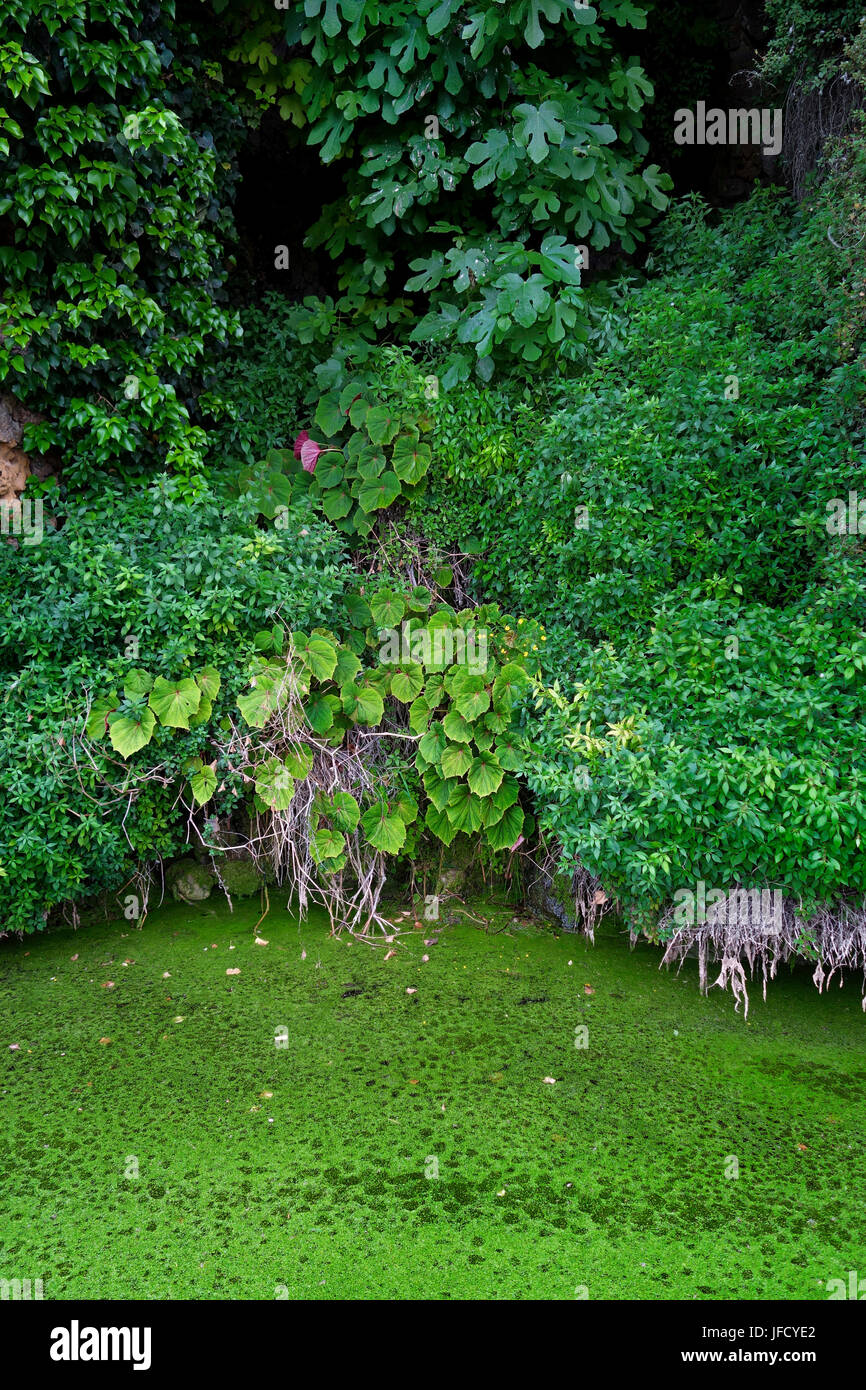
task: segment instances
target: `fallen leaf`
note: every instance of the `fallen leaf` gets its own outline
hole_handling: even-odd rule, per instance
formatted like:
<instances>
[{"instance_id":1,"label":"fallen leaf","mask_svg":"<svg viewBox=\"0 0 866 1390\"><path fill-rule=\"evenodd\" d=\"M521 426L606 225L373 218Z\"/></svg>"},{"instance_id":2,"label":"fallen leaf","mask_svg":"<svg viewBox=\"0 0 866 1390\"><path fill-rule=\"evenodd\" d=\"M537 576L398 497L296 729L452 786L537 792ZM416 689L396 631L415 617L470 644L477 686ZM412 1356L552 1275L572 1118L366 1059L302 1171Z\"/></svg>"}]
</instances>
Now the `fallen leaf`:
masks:
<instances>
[{"instance_id":1,"label":"fallen leaf","mask_svg":"<svg viewBox=\"0 0 866 1390\"><path fill-rule=\"evenodd\" d=\"M79 957L79 956L78 952L69 958L73 961L76 961Z\"/></svg>"},{"instance_id":2,"label":"fallen leaf","mask_svg":"<svg viewBox=\"0 0 866 1390\"><path fill-rule=\"evenodd\" d=\"M386 961L391 958L397 955L396 950L389 950L383 959Z\"/></svg>"},{"instance_id":3,"label":"fallen leaf","mask_svg":"<svg viewBox=\"0 0 866 1390\"><path fill-rule=\"evenodd\" d=\"M798 1150L803 1151L808 1151L808 1146L802 1143L798 1143L797 1146Z\"/></svg>"},{"instance_id":4,"label":"fallen leaf","mask_svg":"<svg viewBox=\"0 0 866 1390\"><path fill-rule=\"evenodd\" d=\"M177 1024L181 1023L185 1020L185 1016L174 1016L173 1022Z\"/></svg>"},{"instance_id":5,"label":"fallen leaf","mask_svg":"<svg viewBox=\"0 0 866 1390\"><path fill-rule=\"evenodd\" d=\"M9 1044L9 1050L20 1050L20 1045L16 1043L17 1044Z\"/></svg>"},{"instance_id":6,"label":"fallen leaf","mask_svg":"<svg viewBox=\"0 0 866 1390\"><path fill-rule=\"evenodd\" d=\"M259 1093L260 1098L268 1098L268 1099L273 1097L273 1092L265 1090Z\"/></svg>"},{"instance_id":7,"label":"fallen leaf","mask_svg":"<svg viewBox=\"0 0 866 1390\"><path fill-rule=\"evenodd\" d=\"M406 993L411 995L417 993L417 989L412 987L407 987Z\"/></svg>"},{"instance_id":8,"label":"fallen leaf","mask_svg":"<svg viewBox=\"0 0 866 1390\"><path fill-rule=\"evenodd\" d=\"M543 1077L543 1082L547 1084L556 1084L555 1078L551 1077Z\"/></svg>"},{"instance_id":9,"label":"fallen leaf","mask_svg":"<svg viewBox=\"0 0 866 1390\"><path fill-rule=\"evenodd\" d=\"M100 1044L105 1045L110 1043L111 1039L108 1037L103 1037L99 1039Z\"/></svg>"},{"instance_id":10,"label":"fallen leaf","mask_svg":"<svg viewBox=\"0 0 866 1390\"><path fill-rule=\"evenodd\" d=\"M239 968L229 968L225 971L227 975L239 975L241 972Z\"/></svg>"},{"instance_id":11,"label":"fallen leaf","mask_svg":"<svg viewBox=\"0 0 866 1390\"><path fill-rule=\"evenodd\" d=\"M170 978L171 978L170 972L164 972L162 976L163 979Z\"/></svg>"},{"instance_id":12,"label":"fallen leaf","mask_svg":"<svg viewBox=\"0 0 866 1390\"><path fill-rule=\"evenodd\" d=\"M590 985L585 983L584 986L584 991L586 995L594 995L595 991Z\"/></svg>"},{"instance_id":13,"label":"fallen leaf","mask_svg":"<svg viewBox=\"0 0 866 1390\"><path fill-rule=\"evenodd\" d=\"M301 958L303 960L307 959L307 954L305 949L302 949Z\"/></svg>"},{"instance_id":14,"label":"fallen leaf","mask_svg":"<svg viewBox=\"0 0 866 1390\"><path fill-rule=\"evenodd\" d=\"M506 1190L507 1189L503 1188L496 1193L497 1197L501 1197L505 1195L506 1194Z\"/></svg>"},{"instance_id":15,"label":"fallen leaf","mask_svg":"<svg viewBox=\"0 0 866 1390\"><path fill-rule=\"evenodd\" d=\"M426 946L431 946L437 944L439 939L438 937L424 939L423 944Z\"/></svg>"},{"instance_id":16,"label":"fallen leaf","mask_svg":"<svg viewBox=\"0 0 866 1390\"><path fill-rule=\"evenodd\" d=\"M112 981L107 981L102 983L101 987L110 989L115 987L115 983Z\"/></svg>"},{"instance_id":17,"label":"fallen leaf","mask_svg":"<svg viewBox=\"0 0 866 1390\"><path fill-rule=\"evenodd\" d=\"M254 944L258 945L265 946L269 944L268 940L261 938L257 936L255 939Z\"/></svg>"},{"instance_id":18,"label":"fallen leaf","mask_svg":"<svg viewBox=\"0 0 866 1390\"><path fill-rule=\"evenodd\" d=\"M409 1084L414 1085L415 1085L419 1084L419 1080L417 1079L409 1079Z\"/></svg>"},{"instance_id":19,"label":"fallen leaf","mask_svg":"<svg viewBox=\"0 0 866 1390\"><path fill-rule=\"evenodd\" d=\"M425 953L422 957L422 962L429 962L430 957L426 954Z\"/></svg>"},{"instance_id":20,"label":"fallen leaf","mask_svg":"<svg viewBox=\"0 0 866 1390\"><path fill-rule=\"evenodd\" d=\"M607 895L600 889L595 892L593 902L597 905L601 905L607 901Z\"/></svg>"}]
</instances>

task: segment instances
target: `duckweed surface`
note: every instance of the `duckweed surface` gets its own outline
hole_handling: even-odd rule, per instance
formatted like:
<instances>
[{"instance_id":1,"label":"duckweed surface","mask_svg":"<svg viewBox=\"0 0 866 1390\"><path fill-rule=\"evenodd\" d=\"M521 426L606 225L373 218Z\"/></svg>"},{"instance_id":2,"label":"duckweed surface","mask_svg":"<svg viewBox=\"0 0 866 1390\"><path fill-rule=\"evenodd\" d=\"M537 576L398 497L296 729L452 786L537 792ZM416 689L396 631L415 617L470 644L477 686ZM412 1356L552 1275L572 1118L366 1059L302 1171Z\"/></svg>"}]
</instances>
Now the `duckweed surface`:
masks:
<instances>
[{"instance_id":1,"label":"duckweed surface","mask_svg":"<svg viewBox=\"0 0 866 1390\"><path fill-rule=\"evenodd\" d=\"M779 977L764 1004L754 990L748 1023L720 990L702 999L692 961L677 975L659 972L659 952L611 932L593 946L492 910L489 933L470 923L412 933L395 945L397 955L329 935L321 919L300 924L278 905L259 929L268 945L253 944L258 905L209 902L155 911L140 930L125 922L0 945L4 1181L0 1276L43 1278L45 1298L435 1298L827 1298L826 1281L866 1267L864 1156L864 1019L855 985L819 997L805 971Z\"/></svg>"}]
</instances>

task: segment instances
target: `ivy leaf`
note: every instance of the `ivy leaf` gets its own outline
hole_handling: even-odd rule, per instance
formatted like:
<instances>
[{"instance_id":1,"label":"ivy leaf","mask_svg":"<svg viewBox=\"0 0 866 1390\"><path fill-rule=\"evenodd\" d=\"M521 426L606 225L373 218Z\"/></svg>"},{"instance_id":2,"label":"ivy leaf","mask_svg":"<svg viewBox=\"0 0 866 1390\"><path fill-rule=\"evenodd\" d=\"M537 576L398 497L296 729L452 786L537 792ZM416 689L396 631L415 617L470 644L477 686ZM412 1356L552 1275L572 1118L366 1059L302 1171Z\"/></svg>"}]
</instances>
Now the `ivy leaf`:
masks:
<instances>
[{"instance_id":1,"label":"ivy leaf","mask_svg":"<svg viewBox=\"0 0 866 1390\"><path fill-rule=\"evenodd\" d=\"M467 781L473 792L482 797L490 796L500 785L503 779L503 770L498 760L494 754L489 752L482 752L474 760L468 774Z\"/></svg>"},{"instance_id":2,"label":"ivy leaf","mask_svg":"<svg viewBox=\"0 0 866 1390\"><path fill-rule=\"evenodd\" d=\"M269 809L278 811L287 809L293 799L295 788L295 781L286 767L277 757L271 757L255 769L255 791Z\"/></svg>"},{"instance_id":3,"label":"ivy leaf","mask_svg":"<svg viewBox=\"0 0 866 1390\"><path fill-rule=\"evenodd\" d=\"M377 405L369 409L365 418L364 425L372 445L390 444L400 429L399 418L395 412L383 405Z\"/></svg>"},{"instance_id":4,"label":"ivy leaf","mask_svg":"<svg viewBox=\"0 0 866 1390\"><path fill-rule=\"evenodd\" d=\"M395 443L391 461L393 470L401 481L410 485L416 484L428 471L432 456L429 444L414 440L410 434L399 436Z\"/></svg>"},{"instance_id":5,"label":"ivy leaf","mask_svg":"<svg viewBox=\"0 0 866 1390\"><path fill-rule=\"evenodd\" d=\"M132 668L124 678L123 690L125 698L130 701L134 701L149 693L153 684L153 678L147 671L140 668Z\"/></svg>"},{"instance_id":6,"label":"ivy leaf","mask_svg":"<svg viewBox=\"0 0 866 1390\"><path fill-rule=\"evenodd\" d=\"M443 778L449 779L462 777L472 766L473 762L472 753L465 744L449 744L442 755L440 765Z\"/></svg>"},{"instance_id":7,"label":"ivy leaf","mask_svg":"<svg viewBox=\"0 0 866 1390\"><path fill-rule=\"evenodd\" d=\"M396 854L402 848L406 837L406 824L399 814L389 814L387 805L380 803L367 811L361 818L361 827L368 842L376 849L383 853Z\"/></svg>"},{"instance_id":8,"label":"ivy leaf","mask_svg":"<svg viewBox=\"0 0 866 1390\"><path fill-rule=\"evenodd\" d=\"M154 714L146 706L127 715L115 715L109 717L109 735L112 746L122 757L126 758L150 742L156 725Z\"/></svg>"},{"instance_id":9,"label":"ivy leaf","mask_svg":"<svg viewBox=\"0 0 866 1390\"><path fill-rule=\"evenodd\" d=\"M345 417L340 408L339 399L336 394L327 394L320 399L317 406L314 419L326 436L330 438L339 434L345 424Z\"/></svg>"},{"instance_id":10,"label":"ivy leaf","mask_svg":"<svg viewBox=\"0 0 866 1390\"><path fill-rule=\"evenodd\" d=\"M372 726L381 722L384 710L384 702L381 694L369 684L359 685L354 684L344 687L341 691L343 710L352 720L367 726Z\"/></svg>"},{"instance_id":11,"label":"ivy leaf","mask_svg":"<svg viewBox=\"0 0 866 1390\"><path fill-rule=\"evenodd\" d=\"M290 774L297 780L303 780L307 778L312 769L314 757L312 749L304 745L298 745L283 754L283 762Z\"/></svg>"},{"instance_id":12,"label":"ivy leaf","mask_svg":"<svg viewBox=\"0 0 866 1390\"><path fill-rule=\"evenodd\" d=\"M434 835L447 845L451 844L457 834L458 830L445 811L438 809L432 802L427 808L425 816L425 823Z\"/></svg>"},{"instance_id":13,"label":"ivy leaf","mask_svg":"<svg viewBox=\"0 0 866 1390\"><path fill-rule=\"evenodd\" d=\"M419 665L413 664L395 672L391 678L390 688L392 696L402 703L411 704L420 693L424 685L424 675L423 670Z\"/></svg>"},{"instance_id":14,"label":"ivy leaf","mask_svg":"<svg viewBox=\"0 0 866 1390\"><path fill-rule=\"evenodd\" d=\"M524 813L517 803L505 810L501 819L495 824L489 827L486 832L486 838L489 845L494 851L510 849L524 830Z\"/></svg>"},{"instance_id":15,"label":"ivy leaf","mask_svg":"<svg viewBox=\"0 0 866 1390\"><path fill-rule=\"evenodd\" d=\"M306 720L315 733L322 737L328 733L334 724L334 717L336 712L342 705L335 695L315 693L308 698L304 706L304 712Z\"/></svg>"},{"instance_id":16,"label":"ivy leaf","mask_svg":"<svg viewBox=\"0 0 866 1390\"><path fill-rule=\"evenodd\" d=\"M459 831L471 833L479 829L481 824L480 806L477 799L473 794L467 783L461 781L456 784L450 796L447 808L447 814L452 824Z\"/></svg>"},{"instance_id":17,"label":"ivy leaf","mask_svg":"<svg viewBox=\"0 0 866 1390\"><path fill-rule=\"evenodd\" d=\"M116 692L112 692L109 696L95 698L85 726L88 737L95 739L103 737L106 731L108 716L117 709L119 701Z\"/></svg>"},{"instance_id":18,"label":"ivy leaf","mask_svg":"<svg viewBox=\"0 0 866 1390\"><path fill-rule=\"evenodd\" d=\"M390 506L400 494L401 489L398 477L390 470L385 472L378 478L364 482L358 493L358 502L363 511L367 513Z\"/></svg>"},{"instance_id":19,"label":"ivy leaf","mask_svg":"<svg viewBox=\"0 0 866 1390\"><path fill-rule=\"evenodd\" d=\"M328 796L324 795L317 799L315 805L317 810L332 820L336 828L342 832L352 832L357 828L360 817L360 811L357 801L349 792L337 791Z\"/></svg>"},{"instance_id":20,"label":"ivy leaf","mask_svg":"<svg viewBox=\"0 0 866 1390\"><path fill-rule=\"evenodd\" d=\"M205 666L196 674L195 679L204 698L213 701L218 694L221 687L221 678L219 674L213 667Z\"/></svg>"},{"instance_id":21,"label":"ivy leaf","mask_svg":"<svg viewBox=\"0 0 866 1390\"><path fill-rule=\"evenodd\" d=\"M383 629L396 628L405 615L405 604L402 598L391 590L386 589L371 598L370 607L373 620L378 627Z\"/></svg>"},{"instance_id":22,"label":"ivy leaf","mask_svg":"<svg viewBox=\"0 0 866 1390\"><path fill-rule=\"evenodd\" d=\"M197 711L201 700L201 691L193 679L185 678L172 682L157 676L149 697L148 703L163 725L189 730L189 717Z\"/></svg>"},{"instance_id":23,"label":"ivy leaf","mask_svg":"<svg viewBox=\"0 0 866 1390\"><path fill-rule=\"evenodd\" d=\"M442 724L435 720L430 728L419 741L417 749L428 762L434 764L439 762L447 744L446 736Z\"/></svg>"},{"instance_id":24,"label":"ivy leaf","mask_svg":"<svg viewBox=\"0 0 866 1390\"><path fill-rule=\"evenodd\" d=\"M190 785L196 804L203 805L210 799L216 790L217 784L215 765L204 765L190 777Z\"/></svg>"}]
</instances>

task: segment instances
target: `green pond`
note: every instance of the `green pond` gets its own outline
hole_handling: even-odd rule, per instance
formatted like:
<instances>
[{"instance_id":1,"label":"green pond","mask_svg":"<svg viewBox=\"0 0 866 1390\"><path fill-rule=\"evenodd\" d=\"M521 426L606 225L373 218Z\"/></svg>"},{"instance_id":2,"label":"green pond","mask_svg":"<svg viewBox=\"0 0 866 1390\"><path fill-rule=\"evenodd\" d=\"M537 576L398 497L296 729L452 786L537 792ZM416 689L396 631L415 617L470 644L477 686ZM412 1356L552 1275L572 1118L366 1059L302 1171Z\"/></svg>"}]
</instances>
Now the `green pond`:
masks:
<instances>
[{"instance_id":1,"label":"green pond","mask_svg":"<svg viewBox=\"0 0 866 1390\"><path fill-rule=\"evenodd\" d=\"M747 1022L720 989L701 997L693 961L678 975L659 970L660 952L609 929L592 945L486 903L471 908L489 924L424 925L388 949L331 937L322 918L299 922L277 902L253 939L260 904L210 901L155 910L140 929L125 921L0 943L2 1114L6 1171L0 1239L0 1277L42 1278L45 1298L631 1298L827 1298L827 1281L866 1268L866 1051L858 982L820 997L805 970L782 971L763 1002L756 983Z\"/></svg>"}]
</instances>

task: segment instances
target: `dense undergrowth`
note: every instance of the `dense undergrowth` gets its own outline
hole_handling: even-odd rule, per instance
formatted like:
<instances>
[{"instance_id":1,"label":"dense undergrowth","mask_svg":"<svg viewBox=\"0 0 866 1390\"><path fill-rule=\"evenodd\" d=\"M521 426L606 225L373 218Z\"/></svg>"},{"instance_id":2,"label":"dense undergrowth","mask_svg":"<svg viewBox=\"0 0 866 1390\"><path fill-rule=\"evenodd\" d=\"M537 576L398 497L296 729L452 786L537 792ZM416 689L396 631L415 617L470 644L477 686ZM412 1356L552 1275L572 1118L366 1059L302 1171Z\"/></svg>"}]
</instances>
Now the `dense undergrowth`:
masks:
<instances>
[{"instance_id":1,"label":"dense undergrowth","mask_svg":"<svg viewBox=\"0 0 866 1390\"><path fill-rule=\"evenodd\" d=\"M49 418L28 428L26 447L64 453L58 479L31 488L52 506L40 544L0 545L0 585L7 607L0 633L0 759L11 775L0 809L0 863L9 880L2 927L32 931L100 892L134 889L143 912L159 865L191 847L216 866L243 850L272 878L328 906L334 924L369 928L388 872L436 862L470 843L496 874L551 861L586 900L618 908L631 929L665 941L688 922L670 911L682 893L769 890L785 900L773 932L759 913L718 943L724 962L800 953L826 973L866 961L863 864L866 479L863 466L866 143L861 122L827 150L818 181L798 208L774 187L719 215L691 196L676 201L652 235L648 259L588 287L571 234L632 250L666 200L639 131L649 85L610 37L635 15L610 0L582 37L576 70L559 74L536 6L504 6L514 39L551 63L521 84L507 64L493 72L428 68L459 194L420 170L438 141L406 144L408 162L383 183L399 100L420 120L422 46L454 20L460 6L391 7L402 25L427 35L386 88L374 78L349 101L344 83L311 76L306 52L339 48L347 7L300 21L261 12L264 69L283 22L295 67L249 89L251 49L241 40L219 66L217 31L204 21L196 47L188 14L126 13L117 38L126 66L78 71L73 0L52 32L22 0L12 16L35 52L2 45L16 194L4 203L4 380ZM275 294L233 315L225 290L240 123L250 101L277 106L310 143L351 158L346 201L310 232L342 265L341 294L292 303ZM85 240L71 172L107 204ZM37 152L57 171L57 205L29 196ZM48 223L60 217L76 256L48 264ZM417 251L408 298L393 275ZM97 102L86 118L67 109L83 89ZM485 128L473 92L495 101ZM559 152L565 132L592 149ZM349 131L372 141L361 159Z\"/></svg>"}]
</instances>

